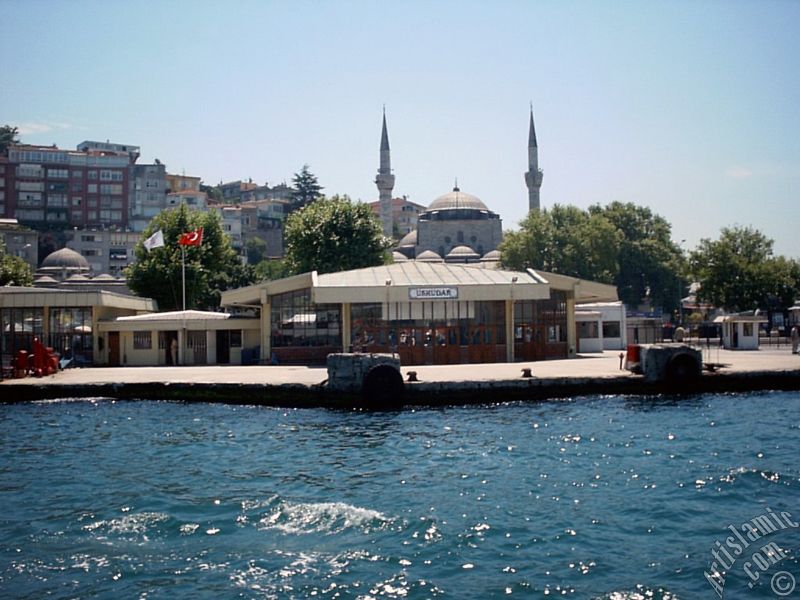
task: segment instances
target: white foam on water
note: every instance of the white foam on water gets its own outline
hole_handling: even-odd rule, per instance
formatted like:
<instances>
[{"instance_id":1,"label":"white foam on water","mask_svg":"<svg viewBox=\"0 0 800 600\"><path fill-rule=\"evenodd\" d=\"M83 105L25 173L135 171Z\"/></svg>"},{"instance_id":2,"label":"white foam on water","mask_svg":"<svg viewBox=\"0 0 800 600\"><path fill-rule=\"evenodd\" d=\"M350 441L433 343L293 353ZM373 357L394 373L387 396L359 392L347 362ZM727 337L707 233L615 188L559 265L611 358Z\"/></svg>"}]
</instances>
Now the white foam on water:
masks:
<instances>
[{"instance_id":1,"label":"white foam on water","mask_svg":"<svg viewBox=\"0 0 800 600\"><path fill-rule=\"evenodd\" d=\"M262 529L275 529L288 534L298 534L321 533L333 534L349 529L360 529L367 533L375 529L379 529L390 523L389 519L380 512L370 509L355 506L340 502L310 503L294 503L282 502L258 522L258 527Z\"/></svg>"},{"instance_id":2,"label":"white foam on water","mask_svg":"<svg viewBox=\"0 0 800 600\"><path fill-rule=\"evenodd\" d=\"M193 523L187 523L180 526L179 530L182 535L190 535L196 532L199 527L199 524Z\"/></svg>"},{"instance_id":3,"label":"white foam on water","mask_svg":"<svg viewBox=\"0 0 800 600\"><path fill-rule=\"evenodd\" d=\"M108 558L105 556L91 556L87 554L78 554L71 557L73 561L72 568L76 569L80 569L88 573L89 572L94 569L100 569L106 567L110 564Z\"/></svg>"},{"instance_id":4,"label":"white foam on water","mask_svg":"<svg viewBox=\"0 0 800 600\"><path fill-rule=\"evenodd\" d=\"M638 583L635 590L627 590L615 591L603 596L595 597L595 600L679 600L679 597L668 591L661 589L650 589Z\"/></svg>"},{"instance_id":5,"label":"white foam on water","mask_svg":"<svg viewBox=\"0 0 800 600\"><path fill-rule=\"evenodd\" d=\"M168 514L157 512L143 512L128 514L119 518L107 520L99 520L84 526L83 530L93 532L97 531L112 535L124 535L131 534L146 537L147 532L156 525L169 519Z\"/></svg>"},{"instance_id":6,"label":"white foam on water","mask_svg":"<svg viewBox=\"0 0 800 600\"><path fill-rule=\"evenodd\" d=\"M293 552L277 550L273 553L283 564L278 567L268 567L258 561L249 560L245 568L237 570L230 575L230 580L235 586L273 594L288 592L296 592L303 588L306 595L309 591L306 587L311 581L320 581L340 576L353 561L371 560L371 555L364 551L347 551L337 554L308 551ZM314 595L321 590L316 589L310 595Z\"/></svg>"},{"instance_id":7,"label":"white foam on water","mask_svg":"<svg viewBox=\"0 0 800 600\"><path fill-rule=\"evenodd\" d=\"M106 397L82 397L80 398L67 398L47 399L43 399L31 401L32 404L54 404L77 403L89 403L96 404L100 402L112 402L116 401L112 398Z\"/></svg>"}]
</instances>

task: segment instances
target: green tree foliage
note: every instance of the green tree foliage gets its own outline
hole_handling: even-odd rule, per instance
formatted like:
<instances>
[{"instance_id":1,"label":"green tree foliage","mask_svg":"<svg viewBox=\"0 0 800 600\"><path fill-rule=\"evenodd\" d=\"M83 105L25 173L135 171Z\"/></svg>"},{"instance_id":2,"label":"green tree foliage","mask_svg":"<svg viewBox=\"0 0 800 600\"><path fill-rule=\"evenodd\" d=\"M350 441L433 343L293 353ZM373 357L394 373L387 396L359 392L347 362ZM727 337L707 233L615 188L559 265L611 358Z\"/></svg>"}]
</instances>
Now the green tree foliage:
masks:
<instances>
[{"instance_id":1,"label":"green tree foliage","mask_svg":"<svg viewBox=\"0 0 800 600\"><path fill-rule=\"evenodd\" d=\"M6 247L0 238L0 286L12 285L17 286L31 286L33 282L33 274L30 265L21 258L12 254L8 254Z\"/></svg>"},{"instance_id":2,"label":"green tree foliage","mask_svg":"<svg viewBox=\"0 0 800 600\"><path fill-rule=\"evenodd\" d=\"M0 155L5 155L9 145L19 143L18 132L18 128L7 125L0 126Z\"/></svg>"},{"instance_id":3,"label":"green tree foliage","mask_svg":"<svg viewBox=\"0 0 800 600\"><path fill-rule=\"evenodd\" d=\"M620 234L620 245L618 259L619 271L614 281L621 299L630 305L635 305L648 293L654 305L672 311L678 308L680 299L685 295L687 286L686 277L686 263L681 248L671 240L671 226L668 221L647 208L630 203L613 202L605 207L598 205L590 207L589 213L602 216L612 224Z\"/></svg>"},{"instance_id":4,"label":"green tree foliage","mask_svg":"<svg viewBox=\"0 0 800 600\"><path fill-rule=\"evenodd\" d=\"M266 281L270 281L283 278L290 274L285 260L272 260L266 259L259 262L254 268L255 274L255 279L257 282Z\"/></svg>"},{"instance_id":5,"label":"green tree foliage","mask_svg":"<svg viewBox=\"0 0 800 600\"><path fill-rule=\"evenodd\" d=\"M616 262L619 246L618 234L612 226L600 216L592 215L575 207L556 205L549 210L531 211L521 225L521 230L507 233L501 246L503 267L514 269L534 268L601 282L611 283L617 272Z\"/></svg>"},{"instance_id":6,"label":"green tree foliage","mask_svg":"<svg viewBox=\"0 0 800 600\"><path fill-rule=\"evenodd\" d=\"M256 236L251 236L245 243L245 247L248 264L252 265L256 265L267 258L267 244L260 238Z\"/></svg>"},{"instance_id":7,"label":"green tree foliage","mask_svg":"<svg viewBox=\"0 0 800 600\"><path fill-rule=\"evenodd\" d=\"M309 165L305 164L299 173L294 173L290 195L290 200L289 211L291 212L299 209L310 203L322 198L322 191L323 187L319 185L317 177L310 172Z\"/></svg>"},{"instance_id":8,"label":"green tree foliage","mask_svg":"<svg viewBox=\"0 0 800 600\"><path fill-rule=\"evenodd\" d=\"M386 251L391 241L382 235L382 228L377 218L366 204L354 203L346 196L335 196L330 199L316 201L288 216L285 227L286 261L290 272L295 274L315 270L321 273L335 272L383 264L387 260Z\"/></svg>"},{"instance_id":9,"label":"green tree foliage","mask_svg":"<svg viewBox=\"0 0 800 600\"><path fill-rule=\"evenodd\" d=\"M719 240L702 239L696 250L690 253L690 264L692 272L701 284L697 299L731 311L741 311L778 306L789 306L800 294L800 262L773 255L773 241L756 229L749 227L722 228Z\"/></svg>"},{"instance_id":10,"label":"green tree foliage","mask_svg":"<svg viewBox=\"0 0 800 600\"><path fill-rule=\"evenodd\" d=\"M243 265L222 229L219 216L214 212L203 212L188 208L182 203L178 208L163 211L150 222L135 250L136 260L127 270L128 287L138 295L155 299L160 310L180 310L182 306L181 251L178 241L181 234L204 227L202 246L186 248L186 309L213 309L219 306L221 291L252 284L252 271ZM142 242L159 229L163 231L165 246L147 251Z\"/></svg>"},{"instance_id":11,"label":"green tree foliage","mask_svg":"<svg viewBox=\"0 0 800 600\"><path fill-rule=\"evenodd\" d=\"M620 299L635 307L649 293L654 305L669 311L677 308L682 286L683 261L680 248L670 240L671 227L667 221L643 207L615 202L605 207L595 206L586 211L573 206L554 205L550 210L532 211L521 224L520 230L507 233L501 246L503 267L515 269L533 268L611 284L617 286Z\"/></svg>"},{"instance_id":12,"label":"green tree foliage","mask_svg":"<svg viewBox=\"0 0 800 600\"><path fill-rule=\"evenodd\" d=\"M222 203L224 199L222 193L218 186L211 186L204 184L201 181L199 188L200 191L207 194L208 198Z\"/></svg>"}]
</instances>

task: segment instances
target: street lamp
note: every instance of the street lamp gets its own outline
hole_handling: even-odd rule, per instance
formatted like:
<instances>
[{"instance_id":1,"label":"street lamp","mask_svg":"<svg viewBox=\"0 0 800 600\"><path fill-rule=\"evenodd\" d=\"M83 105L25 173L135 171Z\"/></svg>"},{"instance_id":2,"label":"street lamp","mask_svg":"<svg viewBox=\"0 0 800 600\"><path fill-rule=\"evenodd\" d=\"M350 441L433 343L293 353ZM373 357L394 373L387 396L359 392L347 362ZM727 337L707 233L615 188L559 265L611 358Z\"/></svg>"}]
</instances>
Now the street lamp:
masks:
<instances>
[{"instance_id":1,"label":"street lamp","mask_svg":"<svg viewBox=\"0 0 800 600\"><path fill-rule=\"evenodd\" d=\"M386 342L389 347L390 351L394 352L392 341L391 329L390 300L390 286L392 285L392 281L389 277L385 280L386 298L386 312L385 316L386 326Z\"/></svg>"},{"instance_id":2,"label":"street lamp","mask_svg":"<svg viewBox=\"0 0 800 600\"><path fill-rule=\"evenodd\" d=\"M682 293L683 287L680 273L678 273L678 283L677 288L678 302L679 320L678 325L681 326L683 325L683 316L682 297ZM678 245L680 252L682 259L683 257L683 250L682 246L686 240L682 239Z\"/></svg>"}]
</instances>

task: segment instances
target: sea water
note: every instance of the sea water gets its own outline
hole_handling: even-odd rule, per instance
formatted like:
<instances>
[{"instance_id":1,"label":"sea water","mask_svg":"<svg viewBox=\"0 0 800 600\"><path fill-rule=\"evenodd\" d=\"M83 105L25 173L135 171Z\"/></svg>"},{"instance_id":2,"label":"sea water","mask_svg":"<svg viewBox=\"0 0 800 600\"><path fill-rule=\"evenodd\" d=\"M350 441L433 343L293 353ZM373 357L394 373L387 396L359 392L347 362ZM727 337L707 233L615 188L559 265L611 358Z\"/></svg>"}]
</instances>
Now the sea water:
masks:
<instances>
[{"instance_id":1,"label":"sea water","mask_svg":"<svg viewBox=\"0 0 800 600\"><path fill-rule=\"evenodd\" d=\"M639 599L739 598L800 597L790 586L800 574L800 510L800 393L768 393L682 397L586 397L555 401L369 413L143 401L67 400L0 406L0 596L7 598L568 598ZM758 518L772 518L773 529L740 543L732 534ZM733 560L727 569L712 566L722 546Z\"/></svg>"}]
</instances>

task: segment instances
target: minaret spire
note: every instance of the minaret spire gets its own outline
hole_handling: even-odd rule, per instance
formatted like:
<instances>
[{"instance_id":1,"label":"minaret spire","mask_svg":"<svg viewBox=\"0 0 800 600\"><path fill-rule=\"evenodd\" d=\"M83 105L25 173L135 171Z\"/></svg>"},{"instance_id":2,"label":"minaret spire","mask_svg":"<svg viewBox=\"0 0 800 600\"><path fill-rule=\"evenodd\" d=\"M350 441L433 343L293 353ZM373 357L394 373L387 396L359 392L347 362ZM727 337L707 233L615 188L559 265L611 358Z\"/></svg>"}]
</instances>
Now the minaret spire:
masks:
<instances>
[{"instance_id":1,"label":"minaret spire","mask_svg":"<svg viewBox=\"0 0 800 600\"><path fill-rule=\"evenodd\" d=\"M389 152L390 150L386 120L385 106L384 104L383 114L382 129L380 151L383 152Z\"/></svg>"},{"instance_id":2,"label":"minaret spire","mask_svg":"<svg viewBox=\"0 0 800 600\"><path fill-rule=\"evenodd\" d=\"M528 152L528 170L524 175L529 194L529 210L540 210L540 189L543 178L543 172L538 166L538 146L535 129L532 104L531 103L530 114L529 129Z\"/></svg>"},{"instance_id":3,"label":"minaret spire","mask_svg":"<svg viewBox=\"0 0 800 600\"><path fill-rule=\"evenodd\" d=\"M535 127L534 123L533 114L532 103L531 105L530 112L529 135L528 147L530 148L534 147L538 147L536 137Z\"/></svg>"},{"instance_id":4,"label":"minaret spire","mask_svg":"<svg viewBox=\"0 0 800 600\"><path fill-rule=\"evenodd\" d=\"M391 205L392 195L395 179L391 169L390 150L386 120L385 106L384 104L383 112L379 167L377 176L375 182L379 191L379 209L383 230L383 234L388 237L392 237L393 226L392 209Z\"/></svg>"}]
</instances>

